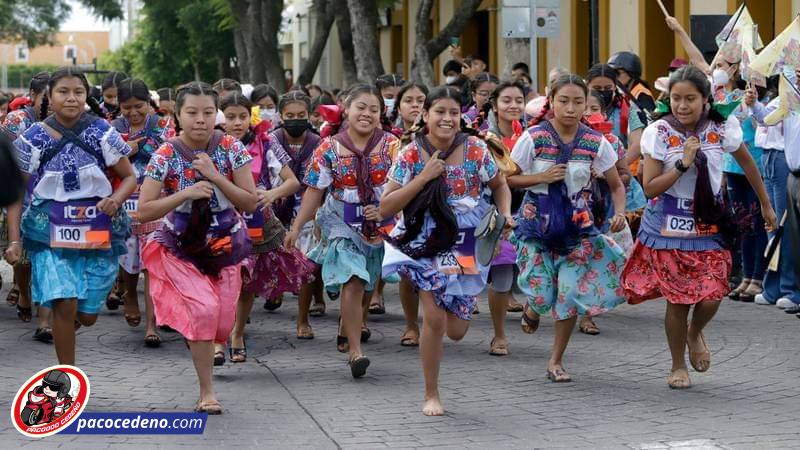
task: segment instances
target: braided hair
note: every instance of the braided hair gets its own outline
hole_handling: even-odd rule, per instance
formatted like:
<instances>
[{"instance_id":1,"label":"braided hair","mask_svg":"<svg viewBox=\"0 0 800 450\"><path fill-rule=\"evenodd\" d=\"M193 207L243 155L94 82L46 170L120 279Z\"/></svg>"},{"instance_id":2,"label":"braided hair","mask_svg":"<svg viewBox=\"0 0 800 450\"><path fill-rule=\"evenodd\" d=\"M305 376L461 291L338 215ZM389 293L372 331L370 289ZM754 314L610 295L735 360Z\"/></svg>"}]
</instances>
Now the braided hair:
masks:
<instances>
[{"instance_id":1,"label":"braided hair","mask_svg":"<svg viewBox=\"0 0 800 450\"><path fill-rule=\"evenodd\" d=\"M31 96L43 94L40 110L38 113L38 118L42 120L47 117L48 113L49 103L47 100L47 92L50 75L48 72L41 72L34 75L29 84L29 92Z\"/></svg>"}]
</instances>

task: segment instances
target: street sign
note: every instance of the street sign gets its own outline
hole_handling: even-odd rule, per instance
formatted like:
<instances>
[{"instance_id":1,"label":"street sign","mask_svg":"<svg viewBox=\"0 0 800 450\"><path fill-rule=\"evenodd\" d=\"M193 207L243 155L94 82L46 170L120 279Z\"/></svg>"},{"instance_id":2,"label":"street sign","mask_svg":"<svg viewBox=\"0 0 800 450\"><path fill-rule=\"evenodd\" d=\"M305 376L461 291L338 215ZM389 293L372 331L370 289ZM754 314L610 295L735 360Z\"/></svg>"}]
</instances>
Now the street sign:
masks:
<instances>
[{"instance_id":1,"label":"street sign","mask_svg":"<svg viewBox=\"0 0 800 450\"><path fill-rule=\"evenodd\" d=\"M531 34L530 24L531 18L530 9L532 4L534 11L534 32L537 38L554 38L559 36L560 20L560 2L556 0L505 0L502 5L501 18L502 38L530 38Z\"/></svg>"}]
</instances>

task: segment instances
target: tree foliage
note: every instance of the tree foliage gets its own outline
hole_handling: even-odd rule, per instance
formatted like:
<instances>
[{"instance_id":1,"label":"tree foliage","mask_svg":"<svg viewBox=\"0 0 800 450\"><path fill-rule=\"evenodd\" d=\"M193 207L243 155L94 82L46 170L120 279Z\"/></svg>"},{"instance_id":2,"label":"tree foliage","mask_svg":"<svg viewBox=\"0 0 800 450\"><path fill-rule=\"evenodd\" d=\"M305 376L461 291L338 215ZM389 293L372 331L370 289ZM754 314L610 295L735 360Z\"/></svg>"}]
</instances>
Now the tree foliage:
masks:
<instances>
[{"instance_id":1,"label":"tree foliage","mask_svg":"<svg viewBox=\"0 0 800 450\"><path fill-rule=\"evenodd\" d=\"M58 31L60 24L68 18L71 8L66 0L0 0L0 41L24 41L31 47L51 43L53 34ZM123 18L120 0L79 0L91 11L99 17L110 20Z\"/></svg>"},{"instance_id":2,"label":"tree foliage","mask_svg":"<svg viewBox=\"0 0 800 450\"><path fill-rule=\"evenodd\" d=\"M235 55L229 17L225 17L225 9L220 9L220 3L215 1L193 0L146 0L143 9L143 17L138 25L136 37L114 52L101 56L98 68L109 70L118 70L132 73L141 78L152 88L175 86L188 81L198 79L211 82L224 76L232 76L230 62Z\"/></svg>"}]
</instances>

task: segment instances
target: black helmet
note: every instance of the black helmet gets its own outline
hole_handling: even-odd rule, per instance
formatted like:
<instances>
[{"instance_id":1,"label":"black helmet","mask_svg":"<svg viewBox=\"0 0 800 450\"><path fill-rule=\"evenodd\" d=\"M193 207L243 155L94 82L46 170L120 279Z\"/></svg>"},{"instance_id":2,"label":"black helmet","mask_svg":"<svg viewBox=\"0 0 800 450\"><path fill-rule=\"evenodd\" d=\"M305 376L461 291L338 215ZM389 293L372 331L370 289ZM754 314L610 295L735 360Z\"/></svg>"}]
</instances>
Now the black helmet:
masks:
<instances>
[{"instance_id":1,"label":"black helmet","mask_svg":"<svg viewBox=\"0 0 800 450\"><path fill-rule=\"evenodd\" d=\"M61 398L65 397L69 393L71 386L71 382L69 376L64 372L60 370L50 370L44 377L42 381L43 385L48 387L52 390L58 391L58 397Z\"/></svg>"},{"instance_id":2,"label":"black helmet","mask_svg":"<svg viewBox=\"0 0 800 450\"><path fill-rule=\"evenodd\" d=\"M608 65L615 69L624 69L632 79L640 79L642 74L642 65L640 57L632 52L622 51L623 52L618 52L611 56L608 61Z\"/></svg>"}]
</instances>

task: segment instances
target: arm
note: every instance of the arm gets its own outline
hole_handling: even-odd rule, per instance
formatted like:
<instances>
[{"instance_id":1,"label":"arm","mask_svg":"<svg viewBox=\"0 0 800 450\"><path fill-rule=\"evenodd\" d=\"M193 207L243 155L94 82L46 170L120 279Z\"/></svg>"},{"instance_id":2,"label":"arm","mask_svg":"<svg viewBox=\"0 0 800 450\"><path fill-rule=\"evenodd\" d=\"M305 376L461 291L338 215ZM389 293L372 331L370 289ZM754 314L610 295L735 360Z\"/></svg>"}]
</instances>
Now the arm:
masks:
<instances>
[{"instance_id":1,"label":"arm","mask_svg":"<svg viewBox=\"0 0 800 450\"><path fill-rule=\"evenodd\" d=\"M711 72L711 68L705 60L701 52L693 42L687 32L683 28L678 20L673 17L667 17L666 20L667 25L676 35L680 41L692 64L697 67L705 73L710 74Z\"/></svg>"},{"instance_id":2,"label":"arm","mask_svg":"<svg viewBox=\"0 0 800 450\"><path fill-rule=\"evenodd\" d=\"M283 182L279 187L266 191L271 193L273 201L289 197L289 196L293 195L300 190L301 185L291 168L288 166L283 166L279 174Z\"/></svg>"},{"instance_id":3,"label":"arm","mask_svg":"<svg viewBox=\"0 0 800 450\"><path fill-rule=\"evenodd\" d=\"M311 221L322 202L325 191L320 189L308 186L303 195L300 208L298 214L293 223L290 231L286 234L284 242L285 247L290 248L294 248L301 230L307 222Z\"/></svg>"},{"instance_id":4,"label":"arm","mask_svg":"<svg viewBox=\"0 0 800 450\"><path fill-rule=\"evenodd\" d=\"M604 175L612 195L612 200L614 205L615 215L611 220L611 231L615 232L621 230L624 226L625 217L626 195L625 188L619 175L617 167L612 167L605 172Z\"/></svg>"},{"instance_id":5,"label":"arm","mask_svg":"<svg viewBox=\"0 0 800 450\"><path fill-rule=\"evenodd\" d=\"M628 166L640 160L641 156L641 149L640 142L642 134L644 128L641 128L634 130L629 134L628 141L628 148L624 160L625 164Z\"/></svg>"},{"instance_id":6,"label":"arm","mask_svg":"<svg viewBox=\"0 0 800 450\"><path fill-rule=\"evenodd\" d=\"M159 198L164 183L147 176L140 189L140 195L137 212L138 218L142 223L159 219L178 207L186 201L191 199L190 192L191 188L177 192L164 198ZM204 184L211 191L211 187L208 182L202 181L197 184Z\"/></svg>"},{"instance_id":7,"label":"arm","mask_svg":"<svg viewBox=\"0 0 800 450\"><path fill-rule=\"evenodd\" d=\"M233 183L217 171L215 176L209 177L209 181L216 185L229 200L239 209L245 212L251 213L256 210L258 200L255 191L255 186L250 167L250 162L233 171ZM207 154L200 154L207 158Z\"/></svg>"},{"instance_id":8,"label":"arm","mask_svg":"<svg viewBox=\"0 0 800 450\"><path fill-rule=\"evenodd\" d=\"M752 156L743 143L732 155L742 168L748 181L758 196L763 216L768 230L771 231L777 228L777 220L776 215L770 202L762 179L754 160Z\"/></svg>"},{"instance_id":9,"label":"arm","mask_svg":"<svg viewBox=\"0 0 800 450\"><path fill-rule=\"evenodd\" d=\"M644 161L643 189L647 198L654 198L664 193L683 175L675 167L662 175L663 166L663 162L652 158L651 156L645 154Z\"/></svg>"},{"instance_id":10,"label":"arm","mask_svg":"<svg viewBox=\"0 0 800 450\"><path fill-rule=\"evenodd\" d=\"M511 203L511 193L505 178L499 171L496 176L489 181L488 186L492 190L495 203L498 209L499 213L509 218L511 217L510 207Z\"/></svg>"},{"instance_id":11,"label":"arm","mask_svg":"<svg viewBox=\"0 0 800 450\"><path fill-rule=\"evenodd\" d=\"M12 204L7 207L7 225L9 244L5 252L5 257L8 263L12 265L16 264L19 260L22 254L22 249L20 225L23 199L19 199L18 201ZM23 173L23 179L26 186L29 177L28 175Z\"/></svg>"}]
</instances>

